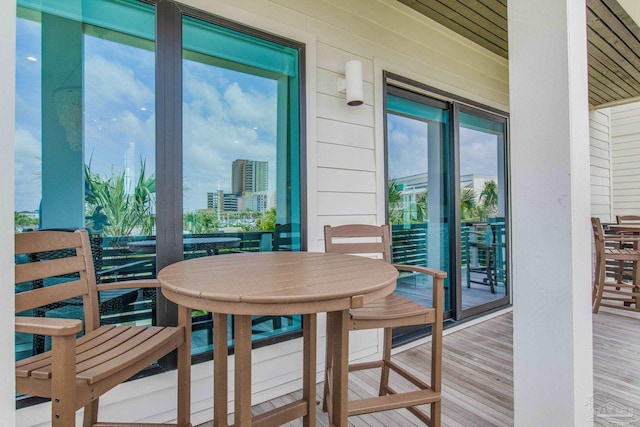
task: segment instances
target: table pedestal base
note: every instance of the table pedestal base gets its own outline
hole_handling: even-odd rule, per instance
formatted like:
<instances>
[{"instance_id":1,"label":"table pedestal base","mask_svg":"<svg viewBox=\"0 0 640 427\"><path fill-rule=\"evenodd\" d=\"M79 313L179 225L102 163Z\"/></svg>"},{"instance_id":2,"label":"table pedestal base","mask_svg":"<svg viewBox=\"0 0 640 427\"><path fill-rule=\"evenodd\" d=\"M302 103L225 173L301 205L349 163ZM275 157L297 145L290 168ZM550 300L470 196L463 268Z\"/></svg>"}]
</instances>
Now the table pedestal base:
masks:
<instances>
[{"instance_id":1,"label":"table pedestal base","mask_svg":"<svg viewBox=\"0 0 640 427\"><path fill-rule=\"evenodd\" d=\"M253 417L251 413L251 399L252 395L251 374L252 365L251 356L251 323L252 317L248 315L235 315L234 324L235 350L234 355L235 364L234 391L235 399L234 426L278 426L298 418L303 417L303 427L311 427L316 425L316 350L317 314L303 314L303 395L302 399ZM223 313L214 313L213 321L214 339L214 427L227 427L228 399L228 385L227 381L228 365L228 315Z\"/></svg>"}]
</instances>

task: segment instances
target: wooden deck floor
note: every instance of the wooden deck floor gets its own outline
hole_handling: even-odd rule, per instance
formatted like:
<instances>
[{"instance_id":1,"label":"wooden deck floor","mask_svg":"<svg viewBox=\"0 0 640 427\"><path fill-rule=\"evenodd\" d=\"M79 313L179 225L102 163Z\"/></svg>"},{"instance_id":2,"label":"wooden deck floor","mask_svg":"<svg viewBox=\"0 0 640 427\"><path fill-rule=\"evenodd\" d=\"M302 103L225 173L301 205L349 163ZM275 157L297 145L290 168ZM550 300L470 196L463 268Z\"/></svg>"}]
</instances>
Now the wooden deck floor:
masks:
<instances>
[{"instance_id":1,"label":"wooden deck floor","mask_svg":"<svg viewBox=\"0 0 640 427\"><path fill-rule=\"evenodd\" d=\"M445 336L443 352L443 426L460 427L483 426L513 426L512 314L506 314ZM601 310L599 314L594 316L594 402L584 402L594 408L594 425L604 426L625 425L640 425L640 317L634 313L627 314L612 310ZM406 409L349 418L350 425L362 427L407 426L421 425ZM375 371L368 373L360 372L350 375L350 394L375 393ZM419 367L425 365L422 361L429 357L430 345L425 344L403 352L395 356L404 366ZM291 402L301 395L297 392L254 406L254 414ZM319 426L327 426L327 415L319 411L317 421ZM302 426L301 420L287 424L291 426ZM320 396L322 384L318 384L318 392ZM619 411L614 414L610 413L613 408Z\"/></svg>"}]
</instances>

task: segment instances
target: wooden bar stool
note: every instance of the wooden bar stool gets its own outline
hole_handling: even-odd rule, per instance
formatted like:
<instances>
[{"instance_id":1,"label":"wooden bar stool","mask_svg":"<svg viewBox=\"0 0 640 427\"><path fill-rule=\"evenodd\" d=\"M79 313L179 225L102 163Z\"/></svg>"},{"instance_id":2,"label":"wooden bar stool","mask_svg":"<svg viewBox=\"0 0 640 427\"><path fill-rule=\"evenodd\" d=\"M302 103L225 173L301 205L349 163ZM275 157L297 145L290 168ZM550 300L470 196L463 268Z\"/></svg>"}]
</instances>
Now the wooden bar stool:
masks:
<instances>
[{"instance_id":1,"label":"wooden bar stool","mask_svg":"<svg viewBox=\"0 0 640 427\"><path fill-rule=\"evenodd\" d=\"M393 294L360 308L350 310L348 322L351 330L359 330L384 328L384 346L382 360L349 365L349 371L380 368L381 374L378 396L348 401L347 412L349 416L401 408L406 408L428 426L434 427L441 425L441 370L443 314L443 295L445 272L419 266L393 265L400 271L422 274L432 277L433 291L433 307L426 307L400 295ZM391 262L389 226L353 225L336 226L324 226L325 252L352 254L382 255L384 261ZM402 326L425 325L432 324L432 350L430 383L425 382L391 360L392 328ZM327 354L324 389L323 409L331 413L331 370L334 365L330 343L329 334L335 333L328 322ZM399 392L389 385L389 378L391 370L416 386L417 391ZM425 404L430 404L430 414L417 407Z\"/></svg>"},{"instance_id":2,"label":"wooden bar stool","mask_svg":"<svg viewBox=\"0 0 640 427\"><path fill-rule=\"evenodd\" d=\"M638 266L640 259L640 250L627 246L630 243L637 243L640 238L636 237L615 235L605 235L604 230L599 218L591 218L594 236L595 252L595 271L592 291L593 313L598 313L600 306L630 310L640 311L638 301L640 297L640 270ZM607 280L606 265L607 260L620 263L627 262L633 263L631 282L626 282L618 270L614 276L615 280ZM607 243L614 243L611 245L607 246Z\"/></svg>"}]
</instances>

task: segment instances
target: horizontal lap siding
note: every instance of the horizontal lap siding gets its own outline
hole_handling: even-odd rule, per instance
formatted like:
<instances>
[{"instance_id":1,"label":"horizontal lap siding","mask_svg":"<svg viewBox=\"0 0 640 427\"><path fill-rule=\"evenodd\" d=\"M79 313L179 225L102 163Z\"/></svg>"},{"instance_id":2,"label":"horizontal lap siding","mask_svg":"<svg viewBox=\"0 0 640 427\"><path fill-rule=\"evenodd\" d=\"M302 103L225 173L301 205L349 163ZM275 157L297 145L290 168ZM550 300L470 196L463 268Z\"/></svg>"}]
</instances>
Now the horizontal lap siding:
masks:
<instances>
[{"instance_id":1,"label":"horizontal lap siding","mask_svg":"<svg viewBox=\"0 0 640 427\"><path fill-rule=\"evenodd\" d=\"M613 180L613 199L614 213L618 215L627 214L640 215L640 102L617 107L611 108L612 158Z\"/></svg>"},{"instance_id":2,"label":"horizontal lap siding","mask_svg":"<svg viewBox=\"0 0 640 427\"><path fill-rule=\"evenodd\" d=\"M385 222L385 201L382 90L382 70L386 70L437 88L504 111L508 111L508 60L489 52L394 0L183 0L182 3L242 24L305 43L307 137L306 186L309 251L323 251L322 225L351 223L380 224ZM174 381L163 374L123 384L102 400L101 412L105 418L121 418L165 422L174 417ZM253 354L256 383L253 390L255 403L298 389L302 363L299 340L256 349ZM211 362L193 366L193 425L211 420ZM344 94L337 91L337 77L343 75L345 62L354 58L363 62L364 104L357 107L347 107ZM380 352L381 345L376 331L368 335L356 335L350 342L351 357L360 358ZM47 423L48 413L27 408L21 418L30 424ZM320 349L324 333L320 332ZM156 392L138 393L142 389Z\"/></svg>"},{"instance_id":3,"label":"horizontal lap siding","mask_svg":"<svg viewBox=\"0 0 640 427\"><path fill-rule=\"evenodd\" d=\"M611 170L612 166L611 162L610 123L610 109L603 109L590 112L590 136L591 204L591 215L598 217L604 222L610 222L612 219Z\"/></svg>"},{"instance_id":4,"label":"horizontal lap siding","mask_svg":"<svg viewBox=\"0 0 640 427\"><path fill-rule=\"evenodd\" d=\"M350 223L380 224L386 221L384 173L384 160L382 99L375 89L381 87L382 70L390 71L503 110L508 110L508 86L507 63L501 58L489 53L437 24L426 21L423 16L395 1L352 0L347 2L332 0L325 1L273 0L279 5L307 16L305 26L316 38L315 101L316 141L309 144L309 167L313 169L314 180L309 187L309 198L314 198L316 212L309 212L310 248L322 249L322 228L325 224L338 225ZM345 102L345 95L337 91L337 79L343 75L345 61L358 59L363 63L364 105L349 108Z\"/></svg>"}]
</instances>

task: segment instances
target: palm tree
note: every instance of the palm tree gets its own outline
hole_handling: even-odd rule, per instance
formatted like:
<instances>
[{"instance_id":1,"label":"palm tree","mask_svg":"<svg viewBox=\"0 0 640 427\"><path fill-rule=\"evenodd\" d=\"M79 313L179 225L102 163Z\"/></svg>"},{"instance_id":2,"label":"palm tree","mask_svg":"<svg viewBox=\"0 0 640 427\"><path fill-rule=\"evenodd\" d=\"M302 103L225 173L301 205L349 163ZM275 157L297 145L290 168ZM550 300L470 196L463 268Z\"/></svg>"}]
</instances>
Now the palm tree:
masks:
<instances>
[{"instance_id":1,"label":"palm tree","mask_svg":"<svg viewBox=\"0 0 640 427\"><path fill-rule=\"evenodd\" d=\"M470 187L466 187L461 190L460 198L461 212L461 220L471 220L475 218L476 212L477 203L474 190Z\"/></svg>"},{"instance_id":2,"label":"palm tree","mask_svg":"<svg viewBox=\"0 0 640 427\"><path fill-rule=\"evenodd\" d=\"M426 190L416 195L416 221L419 223L423 223L427 221L428 215L428 194Z\"/></svg>"},{"instance_id":3,"label":"palm tree","mask_svg":"<svg viewBox=\"0 0 640 427\"><path fill-rule=\"evenodd\" d=\"M114 236L128 236L135 232L142 234L151 234L155 221L153 210L155 203L155 174L146 176L145 169L145 162L141 159L140 175L131 195L126 187L127 180L124 172L107 178L91 171L91 162L85 165L85 179L88 184L88 189L85 193L86 210L89 218L95 218L98 211L106 216L106 222L103 222L105 235Z\"/></svg>"},{"instance_id":4,"label":"palm tree","mask_svg":"<svg viewBox=\"0 0 640 427\"><path fill-rule=\"evenodd\" d=\"M388 186L388 203L389 219L391 224L403 224L403 205L402 201L403 197L400 191L399 187L395 178L390 180Z\"/></svg>"},{"instance_id":5,"label":"palm tree","mask_svg":"<svg viewBox=\"0 0 640 427\"><path fill-rule=\"evenodd\" d=\"M276 208L270 208L259 217L256 221L256 227L255 225L257 231L271 231L275 230L276 224Z\"/></svg>"},{"instance_id":6,"label":"palm tree","mask_svg":"<svg viewBox=\"0 0 640 427\"><path fill-rule=\"evenodd\" d=\"M487 214L489 217L493 217L497 216L498 212L498 188L497 184L494 180L490 180L485 182L484 186L479 198L483 205L487 210Z\"/></svg>"},{"instance_id":7,"label":"palm tree","mask_svg":"<svg viewBox=\"0 0 640 427\"><path fill-rule=\"evenodd\" d=\"M198 211L196 212L188 212L183 215L183 229L193 234L204 234L216 231L220 225L216 213Z\"/></svg>"}]
</instances>

